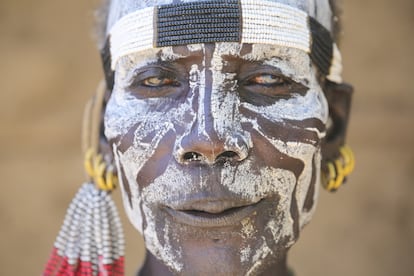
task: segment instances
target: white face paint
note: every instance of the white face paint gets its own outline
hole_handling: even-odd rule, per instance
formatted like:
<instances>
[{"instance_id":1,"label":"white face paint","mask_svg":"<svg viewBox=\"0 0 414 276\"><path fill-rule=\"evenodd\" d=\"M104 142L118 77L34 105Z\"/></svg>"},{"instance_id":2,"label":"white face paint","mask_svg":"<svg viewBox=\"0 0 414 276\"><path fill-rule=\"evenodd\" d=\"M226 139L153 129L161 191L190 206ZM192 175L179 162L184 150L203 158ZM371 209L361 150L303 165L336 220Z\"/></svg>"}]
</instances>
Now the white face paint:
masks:
<instances>
[{"instance_id":1,"label":"white face paint","mask_svg":"<svg viewBox=\"0 0 414 276\"><path fill-rule=\"evenodd\" d=\"M272 264L274 259L280 258L298 237L298 232L310 219L314 211L318 190L320 163L320 141L324 136L328 113L328 107L307 54L299 50L267 45L242 45L235 43L218 43L206 45L193 45L186 47L169 47L126 56L117 64L114 90L106 108L105 121L105 134L112 145L121 182L125 209L133 225L143 234L147 248L173 270L188 274L209 269L198 263L193 254L201 244L206 252L205 263L217 262L226 258L224 273L253 274ZM241 216L237 223L225 216L237 206L234 217Z\"/></svg>"}]
</instances>

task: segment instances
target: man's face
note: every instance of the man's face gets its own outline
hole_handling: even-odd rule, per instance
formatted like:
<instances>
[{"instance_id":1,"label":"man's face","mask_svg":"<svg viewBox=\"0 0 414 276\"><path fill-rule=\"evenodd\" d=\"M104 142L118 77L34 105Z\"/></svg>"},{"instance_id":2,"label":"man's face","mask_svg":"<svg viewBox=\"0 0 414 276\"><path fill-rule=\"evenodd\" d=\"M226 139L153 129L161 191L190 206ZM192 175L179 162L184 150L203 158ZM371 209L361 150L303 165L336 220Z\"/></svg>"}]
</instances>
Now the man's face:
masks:
<instances>
[{"instance_id":1,"label":"man's face","mask_svg":"<svg viewBox=\"0 0 414 276\"><path fill-rule=\"evenodd\" d=\"M125 210L134 226L143 234L147 248L173 270L190 275L195 275L207 271L216 275L239 275L262 270L284 256L288 248L297 240L300 230L309 220L314 210L317 196L320 166L320 143L325 134L325 127L328 116L328 106L307 53L290 48L258 44L216 43L162 48L129 55L122 58L116 67L114 89L106 108L105 121L105 134L112 145L121 185Z\"/></svg>"}]
</instances>

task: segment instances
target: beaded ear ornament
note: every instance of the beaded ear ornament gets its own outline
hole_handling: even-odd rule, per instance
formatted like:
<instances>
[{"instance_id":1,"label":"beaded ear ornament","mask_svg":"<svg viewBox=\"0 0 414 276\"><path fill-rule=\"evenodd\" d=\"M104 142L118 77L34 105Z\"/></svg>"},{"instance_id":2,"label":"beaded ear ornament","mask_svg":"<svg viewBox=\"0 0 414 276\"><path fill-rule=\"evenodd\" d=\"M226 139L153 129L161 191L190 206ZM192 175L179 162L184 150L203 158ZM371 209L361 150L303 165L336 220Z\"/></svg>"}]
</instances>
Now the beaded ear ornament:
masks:
<instances>
[{"instance_id":1,"label":"beaded ear ornament","mask_svg":"<svg viewBox=\"0 0 414 276\"><path fill-rule=\"evenodd\" d=\"M105 85L101 84L96 94L86 106L84 121L83 140L85 159L84 163L89 179L80 189L68 208L63 224L55 242L51 256L43 273L44 276L55 275L106 275L119 276L124 275L124 236L119 216L110 194L117 184L117 179L112 165L108 165L102 154L99 154L99 136L105 90Z\"/></svg>"}]
</instances>

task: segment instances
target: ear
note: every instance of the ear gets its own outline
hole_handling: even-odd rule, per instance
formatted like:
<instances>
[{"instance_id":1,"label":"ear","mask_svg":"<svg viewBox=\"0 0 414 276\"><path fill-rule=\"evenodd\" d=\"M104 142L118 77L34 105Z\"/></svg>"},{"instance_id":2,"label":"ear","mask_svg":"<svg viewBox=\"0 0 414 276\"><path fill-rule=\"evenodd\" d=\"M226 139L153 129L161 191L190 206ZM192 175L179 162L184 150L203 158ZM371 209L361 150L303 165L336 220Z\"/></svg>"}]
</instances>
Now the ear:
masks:
<instances>
[{"instance_id":1,"label":"ear","mask_svg":"<svg viewBox=\"0 0 414 276\"><path fill-rule=\"evenodd\" d=\"M322 143L322 164L324 164L328 161L331 161L339 157L339 148L345 144L346 133L348 124L353 88L351 85L343 83L339 84L328 81L324 84L323 90L329 105L329 119L327 129L327 134Z\"/></svg>"},{"instance_id":2,"label":"ear","mask_svg":"<svg viewBox=\"0 0 414 276\"><path fill-rule=\"evenodd\" d=\"M104 97L102 104L102 108L100 116L99 141L99 151L104 157L105 161L109 164L113 164L114 160L113 153L112 149L105 135L105 131L104 120L106 107L107 103L109 100L112 91L106 87Z\"/></svg>"},{"instance_id":3,"label":"ear","mask_svg":"<svg viewBox=\"0 0 414 276\"><path fill-rule=\"evenodd\" d=\"M106 105L108 101L111 94L110 90L106 88L105 82L102 81L99 85L96 92L93 96L88 102L85 108L83 123L82 138L82 148L84 156L88 150L91 149L97 154L101 154L105 162L110 166L113 162L113 154L110 146L104 134L104 117Z\"/></svg>"}]
</instances>

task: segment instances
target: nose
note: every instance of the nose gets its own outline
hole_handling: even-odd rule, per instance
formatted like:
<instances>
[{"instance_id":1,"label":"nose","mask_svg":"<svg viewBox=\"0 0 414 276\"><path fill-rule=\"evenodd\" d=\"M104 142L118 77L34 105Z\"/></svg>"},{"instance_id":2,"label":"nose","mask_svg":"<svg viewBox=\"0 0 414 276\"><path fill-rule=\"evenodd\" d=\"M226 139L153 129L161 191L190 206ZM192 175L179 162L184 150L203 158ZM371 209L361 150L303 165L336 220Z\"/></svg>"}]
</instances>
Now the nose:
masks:
<instances>
[{"instance_id":1,"label":"nose","mask_svg":"<svg viewBox=\"0 0 414 276\"><path fill-rule=\"evenodd\" d=\"M227 112L223 114L218 114L218 108L212 108L212 102L208 96L196 100L193 106L193 119L189 126L182 136L177 139L175 155L178 162L182 164L206 164L210 165L228 162L232 163L241 161L247 158L250 144L249 133L242 130L241 125L236 116L231 117L226 113L235 113L237 111L233 109L238 107L228 101L231 104L226 108Z\"/></svg>"},{"instance_id":2,"label":"nose","mask_svg":"<svg viewBox=\"0 0 414 276\"><path fill-rule=\"evenodd\" d=\"M227 135L219 136L214 131L199 133L195 128L181 139L180 144L176 152L176 158L179 163L184 164L195 164L195 163L211 165L215 164L234 163L239 162L247 158L249 149L247 141L244 136L236 133L227 133Z\"/></svg>"},{"instance_id":3,"label":"nose","mask_svg":"<svg viewBox=\"0 0 414 276\"><path fill-rule=\"evenodd\" d=\"M212 165L218 163L239 162L247 158L249 149L250 141L249 133L243 131L239 122L237 97L225 89L227 80L222 78L222 73L219 69L221 64L213 64L212 58L214 47L210 47L206 46L204 61L205 65L198 68L204 68L200 73L200 83L191 90L191 111L189 111L189 115L192 119L183 135L177 139L176 146L176 159L179 163L186 164L195 164L195 163Z\"/></svg>"}]
</instances>

